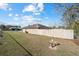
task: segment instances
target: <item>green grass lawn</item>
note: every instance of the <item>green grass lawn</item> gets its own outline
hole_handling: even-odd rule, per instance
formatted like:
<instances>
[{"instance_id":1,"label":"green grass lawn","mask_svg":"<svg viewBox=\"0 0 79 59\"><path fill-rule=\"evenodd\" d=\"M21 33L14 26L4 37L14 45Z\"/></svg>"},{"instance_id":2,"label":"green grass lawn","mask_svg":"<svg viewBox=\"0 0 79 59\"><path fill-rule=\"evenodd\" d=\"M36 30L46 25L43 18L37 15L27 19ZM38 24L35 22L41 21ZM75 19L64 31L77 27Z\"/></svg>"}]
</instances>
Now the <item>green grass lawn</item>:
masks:
<instances>
[{"instance_id":1,"label":"green grass lawn","mask_svg":"<svg viewBox=\"0 0 79 59\"><path fill-rule=\"evenodd\" d=\"M7 33L8 33L14 38L24 47L26 48L24 49L28 49L26 50L30 51L31 54L35 56L70 56L75 55L75 56L79 55L79 46L76 45L73 41L73 40L59 39L55 39L53 40L60 43L59 47L58 45L56 50L52 50L48 48L49 46L48 42L50 41L50 37L37 35L22 33L23 32L18 32L14 31L16 32L12 31L14 32L8 31L6 32L4 32L3 45L0 45L0 55L29 55L26 51L13 40Z\"/></svg>"},{"instance_id":2,"label":"green grass lawn","mask_svg":"<svg viewBox=\"0 0 79 59\"><path fill-rule=\"evenodd\" d=\"M4 36L2 40L0 40L0 43L2 43L2 45L0 45L0 56L19 56L24 55L28 55L30 54L26 53L25 52L14 40L13 41L11 37L8 37L10 36L6 34L8 33L4 33Z\"/></svg>"}]
</instances>

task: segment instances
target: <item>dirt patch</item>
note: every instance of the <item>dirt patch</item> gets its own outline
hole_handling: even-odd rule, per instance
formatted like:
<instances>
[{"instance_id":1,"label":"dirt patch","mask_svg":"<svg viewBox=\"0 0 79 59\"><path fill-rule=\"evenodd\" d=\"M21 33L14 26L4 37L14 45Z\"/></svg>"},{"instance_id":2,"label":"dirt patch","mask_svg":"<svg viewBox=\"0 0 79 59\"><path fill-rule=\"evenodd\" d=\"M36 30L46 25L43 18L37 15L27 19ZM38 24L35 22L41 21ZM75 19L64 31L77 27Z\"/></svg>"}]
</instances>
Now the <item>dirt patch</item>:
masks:
<instances>
[{"instance_id":1,"label":"dirt patch","mask_svg":"<svg viewBox=\"0 0 79 59\"><path fill-rule=\"evenodd\" d=\"M78 46L79 46L79 40L73 40L74 43Z\"/></svg>"},{"instance_id":2,"label":"dirt patch","mask_svg":"<svg viewBox=\"0 0 79 59\"><path fill-rule=\"evenodd\" d=\"M59 38L54 38L54 42L55 41L63 45L63 44L68 45L75 45L74 42L75 41L71 39L67 39Z\"/></svg>"}]
</instances>

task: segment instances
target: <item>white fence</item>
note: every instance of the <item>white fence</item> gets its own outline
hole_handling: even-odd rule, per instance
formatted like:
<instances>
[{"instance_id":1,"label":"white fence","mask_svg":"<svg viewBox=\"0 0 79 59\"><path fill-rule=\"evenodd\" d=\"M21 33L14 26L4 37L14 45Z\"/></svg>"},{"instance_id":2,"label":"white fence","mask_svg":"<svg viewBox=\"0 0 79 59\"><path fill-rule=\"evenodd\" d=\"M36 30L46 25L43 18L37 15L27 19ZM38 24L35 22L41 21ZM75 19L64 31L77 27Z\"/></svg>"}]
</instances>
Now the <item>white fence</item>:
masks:
<instances>
[{"instance_id":1,"label":"white fence","mask_svg":"<svg viewBox=\"0 0 79 59\"><path fill-rule=\"evenodd\" d=\"M72 30L59 29L23 29L23 32L28 31L28 33L40 35L42 35L54 37L61 38L70 39L74 39L74 31Z\"/></svg>"}]
</instances>

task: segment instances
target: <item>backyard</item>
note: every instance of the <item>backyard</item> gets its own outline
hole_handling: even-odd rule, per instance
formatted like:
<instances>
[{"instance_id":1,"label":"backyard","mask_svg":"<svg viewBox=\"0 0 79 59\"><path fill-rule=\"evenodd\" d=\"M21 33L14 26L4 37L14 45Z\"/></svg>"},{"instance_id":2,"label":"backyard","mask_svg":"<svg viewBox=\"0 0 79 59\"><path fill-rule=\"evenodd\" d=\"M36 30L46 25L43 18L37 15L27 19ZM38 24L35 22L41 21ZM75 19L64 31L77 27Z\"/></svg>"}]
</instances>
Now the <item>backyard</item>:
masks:
<instances>
[{"instance_id":1,"label":"backyard","mask_svg":"<svg viewBox=\"0 0 79 59\"><path fill-rule=\"evenodd\" d=\"M79 44L75 44L79 42L75 40L61 39L54 38L54 42L55 41L59 43L61 44L57 46L57 49L53 50L49 49L49 42L51 38L51 37L37 35L22 33L24 32L12 31L5 31L4 34L3 40L1 40L2 45L1 43L0 48L0 55L3 56L1 55L5 56L9 55L7 56L73 56L71 55L77 56L78 55L79 57L79 45L78 47Z\"/></svg>"}]
</instances>

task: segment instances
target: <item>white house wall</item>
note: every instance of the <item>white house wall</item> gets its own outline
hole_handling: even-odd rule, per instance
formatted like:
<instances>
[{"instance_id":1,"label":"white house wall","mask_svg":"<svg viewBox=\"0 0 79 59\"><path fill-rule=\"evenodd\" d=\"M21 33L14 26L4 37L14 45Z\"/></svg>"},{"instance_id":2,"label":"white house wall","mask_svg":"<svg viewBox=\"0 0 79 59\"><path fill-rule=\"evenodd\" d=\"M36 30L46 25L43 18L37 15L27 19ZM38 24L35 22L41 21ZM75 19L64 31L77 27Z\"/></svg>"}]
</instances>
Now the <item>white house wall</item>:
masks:
<instances>
[{"instance_id":1,"label":"white house wall","mask_svg":"<svg viewBox=\"0 0 79 59\"><path fill-rule=\"evenodd\" d=\"M74 31L72 30L59 29L23 29L23 32L28 31L28 33L40 35L51 36L52 37L63 38L70 39L74 39Z\"/></svg>"}]
</instances>

